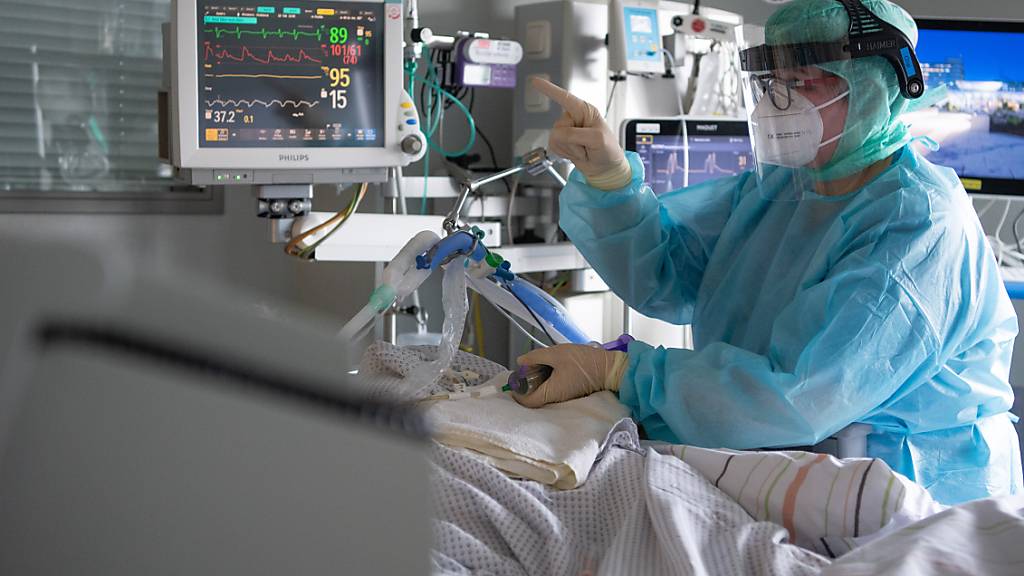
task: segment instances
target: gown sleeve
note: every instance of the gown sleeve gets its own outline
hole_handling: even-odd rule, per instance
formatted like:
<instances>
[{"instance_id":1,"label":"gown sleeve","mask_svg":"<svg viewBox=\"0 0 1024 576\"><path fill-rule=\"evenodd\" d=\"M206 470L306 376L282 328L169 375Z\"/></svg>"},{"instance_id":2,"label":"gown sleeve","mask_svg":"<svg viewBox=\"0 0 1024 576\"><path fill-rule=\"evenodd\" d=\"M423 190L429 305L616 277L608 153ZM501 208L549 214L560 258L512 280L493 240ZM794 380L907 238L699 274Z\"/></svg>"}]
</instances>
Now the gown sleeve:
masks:
<instances>
[{"instance_id":1,"label":"gown sleeve","mask_svg":"<svg viewBox=\"0 0 1024 576\"><path fill-rule=\"evenodd\" d=\"M636 153L626 152L632 171L632 180L621 190L605 191L590 187L579 171L574 171L560 196L560 226L609 287L631 307L645 315L676 324L691 323L695 303L706 265L725 224L737 203L740 190L748 174L713 180L657 196L644 183L644 167Z\"/></svg>"},{"instance_id":2,"label":"gown sleeve","mask_svg":"<svg viewBox=\"0 0 1024 576\"><path fill-rule=\"evenodd\" d=\"M772 324L768 352L762 355L724 343L713 343L698 351L657 348L634 341L629 348L630 363L621 382L620 398L652 438L703 446L742 449L814 445L886 403L896 401L938 371L940 342L927 314L908 290L866 246L862 251L842 259L823 281L801 291Z\"/></svg>"}]
</instances>

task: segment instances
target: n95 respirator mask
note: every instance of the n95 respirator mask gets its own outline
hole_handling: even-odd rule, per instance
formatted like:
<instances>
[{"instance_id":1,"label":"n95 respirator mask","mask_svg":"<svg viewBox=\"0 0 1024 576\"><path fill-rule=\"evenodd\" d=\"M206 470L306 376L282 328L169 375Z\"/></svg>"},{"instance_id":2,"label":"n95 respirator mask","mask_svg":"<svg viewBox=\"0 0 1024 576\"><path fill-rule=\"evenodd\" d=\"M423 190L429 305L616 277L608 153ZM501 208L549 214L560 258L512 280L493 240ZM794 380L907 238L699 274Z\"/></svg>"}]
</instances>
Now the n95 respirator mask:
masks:
<instances>
[{"instance_id":1,"label":"n95 respirator mask","mask_svg":"<svg viewBox=\"0 0 1024 576\"><path fill-rule=\"evenodd\" d=\"M850 93L848 89L829 101L817 106L794 89L789 96L791 105L785 110L778 109L772 98L765 97L759 101L751 117L753 137L758 162L792 168L798 168L811 163L818 154L819 149L839 139L843 132L823 142L824 126L820 111L843 99Z\"/></svg>"}]
</instances>

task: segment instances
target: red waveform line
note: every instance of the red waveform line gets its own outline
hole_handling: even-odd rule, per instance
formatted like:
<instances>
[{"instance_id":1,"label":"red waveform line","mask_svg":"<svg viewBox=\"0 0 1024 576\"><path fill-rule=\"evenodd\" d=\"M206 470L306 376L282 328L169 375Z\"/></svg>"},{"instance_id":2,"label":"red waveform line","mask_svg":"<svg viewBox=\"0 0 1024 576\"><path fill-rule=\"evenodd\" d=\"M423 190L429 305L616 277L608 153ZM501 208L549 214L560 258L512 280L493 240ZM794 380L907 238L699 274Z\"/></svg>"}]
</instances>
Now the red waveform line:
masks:
<instances>
[{"instance_id":1,"label":"red waveform line","mask_svg":"<svg viewBox=\"0 0 1024 576\"><path fill-rule=\"evenodd\" d=\"M258 57L245 46L243 46L240 56L236 56L228 49L215 50L208 42L205 46L204 57L204 61L208 61L212 55L212 57L219 60L226 59L243 62L247 57L256 62L264 64L291 62L292 63L299 63L305 60L321 65L322 61L307 54L303 49L299 49L297 57L287 53L281 56L275 55L272 49L268 49L266 57L262 59Z\"/></svg>"}]
</instances>

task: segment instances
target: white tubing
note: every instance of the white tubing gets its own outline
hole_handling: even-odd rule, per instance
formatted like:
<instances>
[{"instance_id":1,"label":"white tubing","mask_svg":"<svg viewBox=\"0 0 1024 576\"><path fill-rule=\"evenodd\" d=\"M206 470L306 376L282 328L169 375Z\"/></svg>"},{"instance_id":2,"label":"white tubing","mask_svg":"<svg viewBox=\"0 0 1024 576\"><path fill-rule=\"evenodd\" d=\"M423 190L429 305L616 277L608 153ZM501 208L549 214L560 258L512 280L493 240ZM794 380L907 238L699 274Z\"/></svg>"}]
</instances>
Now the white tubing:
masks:
<instances>
[{"instance_id":1,"label":"white tubing","mask_svg":"<svg viewBox=\"0 0 1024 576\"><path fill-rule=\"evenodd\" d=\"M416 268L416 256L426 251L440 241L440 237L432 231L422 231L411 239L396 256L384 271L384 278L395 288L396 300L400 301L417 289L431 275L431 270L427 269L421 270ZM415 304L419 306L418 300Z\"/></svg>"},{"instance_id":2,"label":"white tubing","mask_svg":"<svg viewBox=\"0 0 1024 576\"><path fill-rule=\"evenodd\" d=\"M416 256L426 251L440 240L439 236L431 231L422 231L409 240L387 266L383 273L383 283L392 285L397 288L410 269L415 269L415 260Z\"/></svg>"},{"instance_id":3,"label":"white tubing","mask_svg":"<svg viewBox=\"0 0 1024 576\"><path fill-rule=\"evenodd\" d=\"M466 290L465 256L454 259L445 268L442 283L442 294L445 316L442 333L442 340L438 348L438 358L415 368L408 378L414 387L408 390L410 397L418 398L422 391L435 384L444 372L449 368L461 342L468 309Z\"/></svg>"},{"instance_id":4,"label":"white tubing","mask_svg":"<svg viewBox=\"0 0 1024 576\"><path fill-rule=\"evenodd\" d=\"M562 334L552 325L546 324L542 326L519 300L507 290L486 278L480 279L468 277L470 287L479 293L487 300L493 304L502 308L531 326L548 334L558 343L570 343L571 341Z\"/></svg>"},{"instance_id":5,"label":"white tubing","mask_svg":"<svg viewBox=\"0 0 1024 576\"><path fill-rule=\"evenodd\" d=\"M352 342L360 331L375 318L377 312L372 305L368 303L339 331L338 337L345 342Z\"/></svg>"},{"instance_id":6,"label":"white tubing","mask_svg":"<svg viewBox=\"0 0 1024 576\"><path fill-rule=\"evenodd\" d=\"M404 176L402 166L395 167L395 184L401 215L408 215L406 199L404 192L404 185L403 180Z\"/></svg>"},{"instance_id":7,"label":"white tubing","mask_svg":"<svg viewBox=\"0 0 1024 576\"><path fill-rule=\"evenodd\" d=\"M436 233L429 231L422 231L409 240L387 266L383 273L383 283L375 289L375 293L386 285L393 289L395 297L388 305L405 297L421 285L430 274L430 270L416 270L416 256L427 250L441 239ZM383 303L379 303L375 306L372 297L371 302L365 305L338 333L338 337L345 341L352 341L382 310Z\"/></svg>"}]
</instances>

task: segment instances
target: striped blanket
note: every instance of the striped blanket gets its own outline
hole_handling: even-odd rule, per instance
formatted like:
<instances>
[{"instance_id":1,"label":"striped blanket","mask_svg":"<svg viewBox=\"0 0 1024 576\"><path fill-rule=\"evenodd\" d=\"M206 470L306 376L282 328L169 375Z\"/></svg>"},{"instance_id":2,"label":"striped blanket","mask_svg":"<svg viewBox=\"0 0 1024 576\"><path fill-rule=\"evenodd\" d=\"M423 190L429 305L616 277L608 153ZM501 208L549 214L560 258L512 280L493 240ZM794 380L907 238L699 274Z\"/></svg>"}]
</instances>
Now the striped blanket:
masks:
<instances>
[{"instance_id":1,"label":"striped blanket","mask_svg":"<svg viewBox=\"0 0 1024 576\"><path fill-rule=\"evenodd\" d=\"M786 528L790 542L834 558L883 535L943 510L945 507L935 502L924 488L890 469L885 462L875 459L837 459L827 455L796 451L748 452L659 444L651 447L662 453L675 456L695 468L716 487L734 500L754 519L776 523Z\"/></svg>"}]
</instances>

